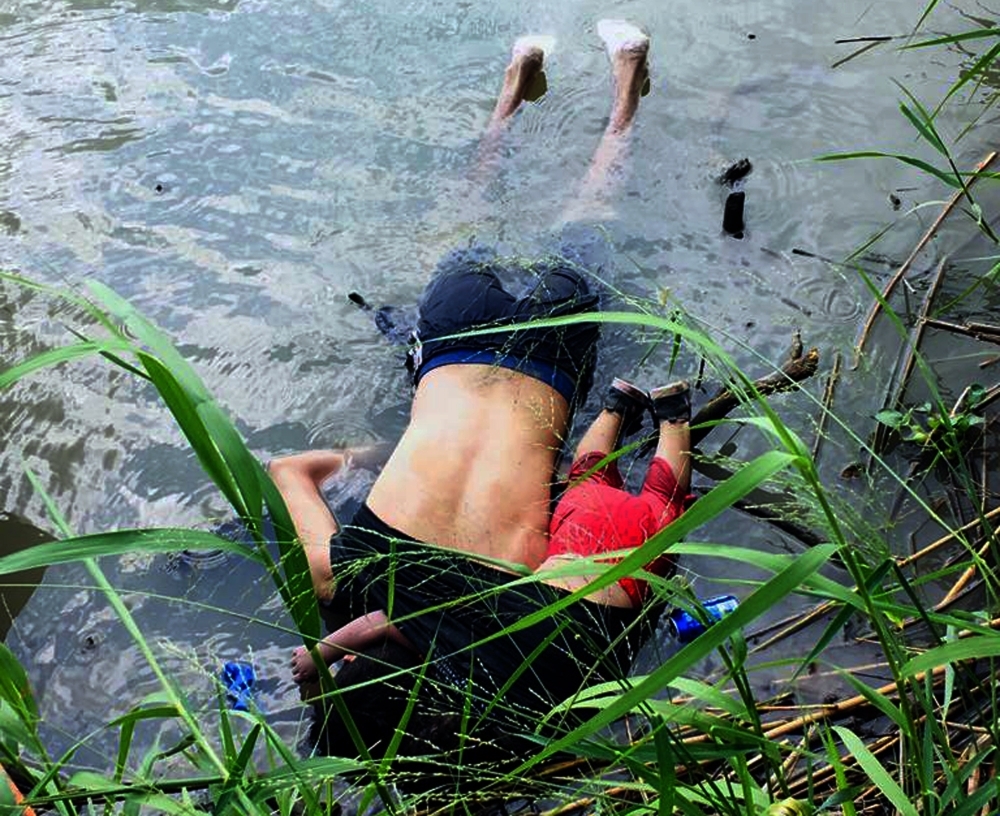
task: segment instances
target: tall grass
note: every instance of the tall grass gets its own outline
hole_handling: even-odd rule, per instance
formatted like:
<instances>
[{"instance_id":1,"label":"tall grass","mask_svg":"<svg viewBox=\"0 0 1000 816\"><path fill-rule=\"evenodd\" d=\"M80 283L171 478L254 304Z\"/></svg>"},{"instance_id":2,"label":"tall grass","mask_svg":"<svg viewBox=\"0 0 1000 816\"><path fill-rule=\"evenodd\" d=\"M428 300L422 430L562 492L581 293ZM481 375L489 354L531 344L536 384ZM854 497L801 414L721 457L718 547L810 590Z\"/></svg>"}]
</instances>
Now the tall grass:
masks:
<instances>
[{"instance_id":1,"label":"tall grass","mask_svg":"<svg viewBox=\"0 0 1000 816\"><path fill-rule=\"evenodd\" d=\"M259 713L246 715L220 710L221 734L208 734L187 701L185 691L158 667L156 656L100 568L97 558L136 550L162 552L193 547L220 547L246 555L270 574L306 644L314 643L319 631L305 557L293 536L285 507L266 474L195 373L161 332L107 288L92 282L92 302L55 290L39 290L46 297L70 298L88 314L93 325L78 330L79 341L28 359L0 374L1 389L54 365L67 364L84 356L98 354L153 384L212 480L253 534L257 547L248 551L205 532L169 529L123 531L75 537L51 502L46 505L62 539L0 559L0 574L67 561L82 561L129 631L160 681L163 696L153 705L142 704L107 725L119 733L119 750L107 775L78 774L65 779L62 770L73 765L72 752L63 757L48 757L37 733L37 712L26 678L6 649L2 653L13 680L2 685L3 736L0 753L5 766L34 768L35 783L28 800L74 813L83 797L157 809L186 808L176 791L205 791L214 810L253 811L270 805L280 778L287 801L304 800L311 809L320 808L316 782L350 776L381 794L385 808L395 807L383 783L391 779L392 755L380 762L298 759L277 737ZM636 710L663 723L662 711L678 708L655 700L661 691L789 594L803 587L844 593L817 573L837 547L832 543L798 557L780 556L759 559L758 565L773 576L747 597L737 612L647 676L637 678L625 689L593 689L575 705L588 714L576 728L541 743L538 751L498 782L508 784L559 752L619 751L602 736L607 726ZM596 583L603 586L636 569L670 546L683 552L679 541L781 470L794 466L806 475L813 473L797 441L762 400L762 421L785 447L763 454L705 496L680 520L601 576ZM190 744L182 753L192 759L191 775L161 779L156 772L161 755L132 756L132 741L137 723L149 719L177 719ZM573 318L641 326L674 333L724 362L722 351L688 327L664 318L630 313L609 313ZM767 747L758 721L754 734L724 729L746 751L757 752ZM265 510L275 522L281 556L277 564L270 559L263 532ZM272 765L256 769L250 761L259 743L271 747ZM241 743L230 723L232 717L250 717L255 722ZM714 723L714 716L695 713L699 703L687 703L692 723ZM729 662L746 690L751 686L740 660ZM643 754L642 742L624 749L627 756ZM10 283L38 287L20 278L5 276ZM752 701L745 698L740 710L750 711ZM664 751L664 732L654 731ZM729 746L720 745L719 756L730 754ZM749 554L736 551L731 557L746 558ZM713 701L720 693L704 689ZM556 614L555 607L537 615Z\"/></svg>"},{"instance_id":2,"label":"tall grass","mask_svg":"<svg viewBox=\"0 0 1000 816\"><path fill-rule=\"evenodd\" d=\"M607 585L663 553L734 562L765 577L747 583L739 610L647 672L622 683L592 684L562 706L579 715L556 733L538 728L533 749L516 768L478 776L478 790L436 791L433 801L396 791L399 740L377 761L358 748L358 760L301 756L277 734L260 711L230 712L219 697L217 730L210 730L191 704L187 690L166 673L97 559L137 551L156 553L193 548L224 548L251 560L269 574L306 646L316 643L321 628L305 559L280 495L222 408L165 335L107 287L91 282L89 299L5 274L6 284L33 288L39 297L69 299L88 317L69 344L22 361L0 374L0 389L96 354L153 385L210 478L253 536L251 550L198 530L156 529L76 536L47 498L49 516L62 539L0 559L0 575L68 561L82 562L125 626L160 683L161 694L134 703L104 726L118 741L105 771L75 771L74 749L53 757L39 734L39 713L26 673L6 647L0 647L0 761L28 784L28 802L68 815L91 809L177 813L331 813L349 796L355 807L393 812L428 805L469 813L484 799L524 794L564 809L703 814L899 813L968 815L995 812L1000 804L996 756L1000 715L995 689L999 649L995 525L982 500L960 424L939 394L934 366L914 347L916 373L930 388L938 423L932 460L980 511L974 526L940 513L897 459L872 446L865 431L834 420L840 432L873 463L872 484L891 484L944 531L950 561L894 554L881 519L866 519L823 482L806 445L717 344L687 321L654 308L543 321L551 324L590 320L667 335L708 359L718 376L742 396L740 423L765 438L767 451L736 469L673 524L596 579L593 588ZM997 236L970 188L971 179L995 180L997 173L962 170L936 124L937 114L997 62L996 30L984 30L911 42L914 49L984 42L986 48L933 109L902 88L901 112L940 159L936 164L911 156L866 150L822 159L890 157L918 168L961 193L973 225L992 241ZM781 511L809 524L823 544L788 554L701 540L707 525L760 487L778 484L798 502ZM763 699L761 677L778 672L793 684L830 671L851 691L817 705L800 705L783 690ZM985 599L971 608L934 602L932 587L971 571L981 579ZM878 655L875 677L836 664L831 647L860 638ZM135 731L146 721L175 722L185 737L175 746L140 750ZM773 660L767 650L807 625L812 627L806 653ZM660 597L681 606L694 603L681 581L653 582ZM908 317L880 304L904 347L912 341ZM583 591L516 624L522 627L582 599ZM265 514L274 522L280 557L273 559L263 533ZM781 621L783 601L795 595L805 610ZM831 579L826 570L834 560L849 578L845 584ZM568 754L580 758L576 772L551 760ZM825 410L806 390L787 398ZM985 279L963 292L963 298L993 283ZM328 697L338 706L340 690L328 682ZM919 22L929 19L936 3L931 2ZM881 292L866 279L875 300ZM0 797L0 812L13 808Z\"/></svg>"},{"instance_id":3,"label":"tall grass","mask_svg":"<svg viewBox=\"0 0 1000 816\"><path fill-rule=\"evenodd\" d=\"M872 786L900 812L953 812L971 776L961 759L968 743L941 725L942 693L926 673L947 665L946 709L980 706L995 710L963 667L965 660L997 656L1000 638L976 616L925 608L905 571L884 546L859 548L834 496L827 492L803 443L718 346L686 324L653 315L623 312L564 318L559 321L595 320L671 333L712 360L744 398L748 414L739 421L762 432L772 447L703 496L685 515L595 581L595 586L607 585L668 549L678 555L729 559L767 574L745 595L738 610L652 670L621 684L592 686L568 703L581 716L573 728L538 740L538 748L513 770L481 778L479 796L527 789L526 776L543 780L531 787L534 796L643 803L645 809L696 814L757 812L771 806L852 810L851 800ZM73 751L50 757L38 733L38 715L26 674L7 649L0 649L0 762L30 774L29 802L76 814L86 801L119 802L132 814L140 808L173 812L291 812L294 806L322 813L353 789L364 803L377 795L386 810L418 805L421 800L402 801L391 791L396 757L356 761L299 756L271 729L261 712L234 713L219 704L219 733L208 733L180 686L157 666L157 659L95 559L131 551L163 552L194 547L222 547L251 559L272 577L307 645L319 634L307 567L292 534L279 535L280 559L274 563L262 535L265 508L280 530L292 530L279 494L197 376L162 333L106 288L93 284L94 302L85 303L92 325L80 329L78 342L24 361L0 375L0 387L94 353L152 382L213 480L254 535L257 546L251 550L197 530L158 529L74 536L50 501L46 506L63 539L0 559L0 574L67 561L82 561L132 635L162 685L162 696L139 702L105 726L118 735L118 749L105 772L73 772ZM743 635L795 592L826 611L826 624L811 651L783 666L790 677L806 675L849 624L865 623L882 651L895 691L879 690L847 674L867 710L898 727L904 762L892 764L867 747L848 725L826 726L823 716L787 732L800 734L795 741L776 738L795 723L777 718L756 695L761 664ZM796 489L828 543L792 556L698 540L698 531L754 489L779 475ZM629 782L617 786L599 776L545 782L550 758L569 753L627 774ZM177 749L135 755L135 728L145 720L176 721L186 737ZM898 621L923 620L932 634L929 651L916 653ZM844 586L823 576L820 569L834 556L847 568L854 585ZM629 742L612 739L609 727L629 716L644 724ZM827 788L811 779L831 767L847 792L819 794ZM714 653L723 667L710 681L697 680L699 664ZM658 590L677 604L690 603L684 589L668 581ZM189 772L162 772L168 756L187 758ZM465 789L450 802L453 808L474 808L476 799ZM995 795L995 779L979 786L976 803ZM76 297L44 289L45 297ZM237 718L252 721L248 728L236 728Z\"/></svg>"}]
</instances>

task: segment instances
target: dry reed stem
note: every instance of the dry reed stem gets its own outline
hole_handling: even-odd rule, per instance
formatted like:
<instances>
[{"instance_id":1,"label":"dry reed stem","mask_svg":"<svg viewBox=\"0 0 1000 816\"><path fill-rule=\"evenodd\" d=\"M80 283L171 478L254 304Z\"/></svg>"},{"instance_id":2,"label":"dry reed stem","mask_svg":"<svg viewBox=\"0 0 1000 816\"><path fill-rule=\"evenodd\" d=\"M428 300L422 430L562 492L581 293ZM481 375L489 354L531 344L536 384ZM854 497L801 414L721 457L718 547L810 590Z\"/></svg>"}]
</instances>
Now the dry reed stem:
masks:
<instances>
[{"instance_id":1,"label":"dry reed stem","mask_svg":"<svg viewBox=\"0 0 1000 816\"><path fill-rule=\"evenodd\" d=\"M933 328L988 343L1000 344L1000 327L990 327L991 331L985 331L981 324L958 324L936 318L927 318L925 322L928 327Z\"/></svg>"},{"instance_id":2,"label":"dry reed stem","mask_svg":"<svg viewBox=\"0 0 1000 816\"><path fill-rule=\"evenodd\" d=\"M775 644L812 624L816 620L837 607L834 601L823 601L804 614L800 613L789 616L754 634L755 637L765 632L772 631L778 627L785 626L778 633L762 643L754 645L750 653L755 654Z\"/></svg>"},{"instance_id":3,"label":"dry reed stem","mask_svg":"<svg viewBox=\"0 0 1000 816\"><path fill-rule=\"evenodd\" d=\"M855 345L855 354L851 368L857 368L863 350L875 321L881 309L881 303L887 300L899 282L905 275L921 251L936 233L945 219L975 182L977 177L973 177L964 190L956 191L945 206L942 211L914 248L910 255L904 262L883 289L882 298L874 303L867 317L858 340ZM977 166L975 172L978 173L988 168L997 157L997 151L992 151Z\"/></svg>"},{"instance_id":4,"label":"dry reed stem","mask_svg":"<svg viewBox=\"0 0 1000 816\"><path fill-rule=\"evenodd\" d=\"M941 537L917 552L897 562L898 567L906 567L946 545L955 541L960 534L974 528L982 522L989 521L1000 515L1000 506L986 513L982 518L977 518L954 530ZM990 530L987 535L993 534Z\"/></svg>"},{"instance_id":5,"label":"dry reed stem","mask_svg":"<svg viewBox=\"0 0 1000 816\"><path fill-rule=\"evenodd\" d=\"M823 443L825 428L835 395L836 387L840 379L842 358L840 350L835 353L831 371L825 386L822 402L822 408L817 423L816 433L812 449L812 456L815 461L818 457Z\"/></svg>"},{"instance_id":6,"label":"dry reed stem","mask_svg":"<svg viewBox=\"0 0 1000 816\"><path fill-rule=\"evenodd\" d=\"M941 611L952 603L977 573L978 569L975 562L965 570L942 600L933 607L934 611ZM983 544L977 551L977 558L982 559L990 548L991 542L991 536L987 536Z\"/></svg>"},{"instance_id":7,"label":"dry reed stem","mask_svg":"<svg viewBox=\"0 0 1000 816\"><path fill-rule=\"evenodd\" d=\"M822 705L820 710L802 716L763 732L766 739L774 739L799 730L806 726L850 711L868 702L868 698L863 695L857 695L834 703ZM894 681L880 687L876 690L880 695L891 696L898 694L898 684ZM944 674L946 667L940 666L934 668L930 673L931 678L936 678ZM928 677L928 672L921 672L913 677L913 682L921 682Z\"/></svg>"},{"instance_id":8,"label":"dry reed stem","mask_svg":"<svg viewBox=\"0 0 1000 816\"><path fill-rule=\"evenodd\" d=\"M814 607L806 613L789 616L755 633L755 637L782 627L778 633L763 642L757 644L751 649L751 653L757 653L766 649L810 625L836 607L836 603L832 601L824 601ZM915 553L897 560L897 565L901 568L905 568L955 542L961 534L968 531L985 522L993 520L1000 515L1000 506L983 515L983 517L975 519L937 539ZM988 538L993 531L987 531Z\"/></svg>"}]
</instances>

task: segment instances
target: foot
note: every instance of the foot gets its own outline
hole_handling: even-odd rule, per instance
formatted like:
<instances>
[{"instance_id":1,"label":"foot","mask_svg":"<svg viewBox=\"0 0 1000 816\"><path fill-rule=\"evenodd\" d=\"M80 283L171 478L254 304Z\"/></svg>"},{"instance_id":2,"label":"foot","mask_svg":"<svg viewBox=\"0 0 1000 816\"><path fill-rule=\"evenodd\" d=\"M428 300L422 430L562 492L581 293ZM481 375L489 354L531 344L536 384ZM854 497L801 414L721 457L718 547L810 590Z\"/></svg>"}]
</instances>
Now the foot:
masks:
<instances>
[{"instance_id":1,"label":"foot","mask_svg":"<svg viewBox=\"0 0 1000 816\"><path fill-rule=\"evenodd\" d=\"M317 680L319 673L311 654L305 647L300 646L294 650L291 662L292 670L292 678L295 683L300 684ZM336 650L321 641L318 645L318 650L326 665L331 665L337 657Z\"/></svg>"},{"instance_id":2,"label":"foot","mask_svg":"<svg viewBox=\"0 0 1000 816\"><path fill-rule=\"evenodd\" d=\"M673 424L690 422L691 416L691 405L689 384L685 380L681 380L652 390L649 395L652 402L653 415L658 422L665 422Z\"/></svg>"},{"instance_id":3,"label":"foot","mask_svg":"<svg viewBox=\"0 0 1000 816\"><path fill-rule=\"evenodd\" d=\"M597 33L604 43L612 65L612 72L615 83L615 102L611 124L614 130L624 130L630 125L636 111L640 97L649 92L648 54L650 43L650 37L636 26L623 20L600 20L597 25Z\"/></svg>"},{"instance_id":4,"label":"foot","mask_svg":"<svg viewBox=\"0 0 1000 816\"><path fill-rule=\"evenodd\" d=\"M645 391L622 379L615 378L608 390L603 408L622 417L622 435L627 436L638 431L642 424L643 416L651 407L649 395Z\"/></svg>"},{"instance_id":5,"label":"foot","mask_svg":"<svg viewBox=\"0 0 1000 816\"><path fill-rule=\"evenodd\" d=\"M540 95L539 90L545 83L543 68L546 53L552 49L555 43L555 38L541 35L530 35L519 38L512 48L511 61L505 72L504 82L493 117L495 121L505 119L514 113L523 101L530 99L537 99Z\"/></svg>"}]
</instances>

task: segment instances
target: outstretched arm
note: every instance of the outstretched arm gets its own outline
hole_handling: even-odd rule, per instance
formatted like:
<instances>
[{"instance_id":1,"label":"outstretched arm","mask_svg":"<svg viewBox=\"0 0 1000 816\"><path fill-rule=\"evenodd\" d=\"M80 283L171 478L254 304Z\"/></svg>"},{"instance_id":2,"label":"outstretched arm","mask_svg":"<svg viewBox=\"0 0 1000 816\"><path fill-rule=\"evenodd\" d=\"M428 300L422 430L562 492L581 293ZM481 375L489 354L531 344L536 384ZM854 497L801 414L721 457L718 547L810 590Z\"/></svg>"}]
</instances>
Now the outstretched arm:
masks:
<instances>
[{"instance_id":1,"label":"outstretched arm","mask_svg":"<svg viewBox=\"0 0 1000 816\"><path fill-rule=\"evenodd\" d=\"M316 645L322 659L328 666L349 654L353 654L384 640L392 640L416 653L416 649L410 642L388 619L383 611L379 610L356 619L330 634ZM304 647L299 647L294 650L292 660L292 677L297 684L317 679L318 672L310 652Z\"/></svg>"},{"instance_id":2,"label":"outstretched arm","mask_svg":"<svg viewBox=\"0 0 1000 816\"><path fill-rule=\"evenodd\" d=\"M331 600L334 592L334 577L330 561L330 538L339 531L339 526L321 491L323 482L350 464L351 451L329 450L317 450L273 459L269 466L270 475L286 503L298 537L305 551L315 592L320 600Z\"/></svg>"}]
</instances>

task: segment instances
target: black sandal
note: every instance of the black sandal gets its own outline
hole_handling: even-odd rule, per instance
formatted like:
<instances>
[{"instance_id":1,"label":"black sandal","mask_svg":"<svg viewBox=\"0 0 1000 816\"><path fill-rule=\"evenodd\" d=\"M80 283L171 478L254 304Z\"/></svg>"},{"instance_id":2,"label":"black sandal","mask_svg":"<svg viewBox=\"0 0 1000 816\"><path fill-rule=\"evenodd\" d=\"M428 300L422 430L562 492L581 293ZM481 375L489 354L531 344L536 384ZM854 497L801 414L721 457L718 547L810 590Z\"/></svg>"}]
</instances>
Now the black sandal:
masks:
<instances>
[{"instance_id":1,"label":"black sandal","mask_svg":"<svg viewBox=\"0 0 1000 816\"><path fill-rule=\"evenodd\" d=\"M607 411L618 414L623 418L622 429L622 435L627 436L635 433L641 428L643 417L647 411L651 409L650 397L645 391L630 383L620 378L615 378L609 388L603 407Z\"/></svg>"},{"instance_id":2,"label":"black sandal","mask_svg":"<svg viewBox=\"0 0 1000 816\"><path fill-rule=\"evenodd\" d=\"M653 416L659 422L677 423L682 422L689 422L691 418L691 409L690 390L688 382L684 380L680 380L652 390L649 395L652 403Z\"/></svg>"}]
</instances>

